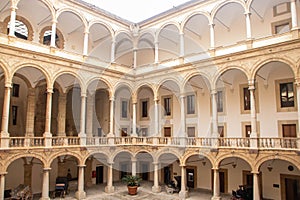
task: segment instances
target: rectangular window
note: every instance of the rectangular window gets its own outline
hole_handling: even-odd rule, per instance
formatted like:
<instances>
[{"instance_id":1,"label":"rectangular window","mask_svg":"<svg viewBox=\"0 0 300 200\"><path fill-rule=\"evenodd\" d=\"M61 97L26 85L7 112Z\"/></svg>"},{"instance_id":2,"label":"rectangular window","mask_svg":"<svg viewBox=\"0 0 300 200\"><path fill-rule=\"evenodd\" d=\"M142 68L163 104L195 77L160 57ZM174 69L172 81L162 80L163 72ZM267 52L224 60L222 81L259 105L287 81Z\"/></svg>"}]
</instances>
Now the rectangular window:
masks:
<instances>
[{"instance_id":1,"label":"rectangular window","mask_svg":"<svg viewBox=\"0 0 300 200\"><path fill-rule=\"evenodd\" d=\"M243 90L243 102L244 110L250 110L251 105L250 104L250 92L248 88L249 87L244 87Z\"/></svg>"},{"instance_id":2,"label":"rectangular window","mask_svg":"<svg viewBox=\"0 0 300 200\"><path fill-rule=\"evenodd\" d=\"M188 95L187 98L187 114L195 114L195 95Z\"/></svg>"},{"instance_id":3,"label":"rectangular window","mask_svg":"<svg viewBox=\"0 0 300 200\"><path fill-rule=\"evenodd\" d=\"M147 137L148 135L148 128L141 128L139 132L139 136L143 137Z\"/></svg>"},{"instance_id":4,"label":"rectangular window","mask_svg":"<svg viewBox=\"0 0 300 200\"><path fill-rule=\"evenodd\" d=\"M171 137L171 127L164 127L164 137Z\"/></svg>"},{"instance_id":5,"label":"rectangular window","mask_svg":"<svg viewBox=\"0 0 300 200\"><path fill-rule=\"evenodd\" d=\"M128 116L128 101L124 100L122 100L121 103L122 112L121 113L122 118L127 118Z\"/></svg>"},{"instance_id":6,"label":"rectangular window","mask_svg":"<svg viewBox=\"0 0 300 200\"><path fill-rule=\"evenodd\" d=\"M164 108L165 110L164 115L167 116L171 116L171 105L172 107L171 102L171 97L165 97L164 100Z\"/></svg>"},{"instance_id":7,"label":"rectangular window","mask_svg":"<svg viewBox=\"0 0 300 200\"><path fill-rule=\"evenodd\" d=\"M12 96L15 97L19 97L19 91L20 85L18 84L13 84L12 91Z\"/></svg>"},{"instance_id":8,"label":"rectangular window","mask_svg":"<svg viewBox=\"0 0 300 200\"><path fill-rule=\"evenodd\" d=\"M17 125L17 116L18 106L12 106L12 121L13 125Z\"/></svg>"},{"instance_id":9,"label":"rectangular window","mask_svg":"<svg viewBox=\"0 0 300 200\"><path fill-rule=\"evenodd\" d=\"M195 137L195 127L187 127L187 133L188 137Z\"/></svg>"},{"instance_id":10,"label":"rectangular window","mask_svg":"<svg viewBox=\"0 0 300 200\"><path fill-rule=\"evenodd\" d=\"M294 107L294 87L293 82L288 82L290 83L281 83L280 86L280 104L282 108L289 107Z\"/></svg>"},{"instance_id":11,"label":"rectangular window","mask_svg":"<svg viewBox=\"0 0 300 200\"><path fill-rule=\"evenodd\" d=\"M291 19L284 19L286 20L282 20L280 21L274 22L271 24L272 28L272 34L282 34L290 31L291 29Z\"/></svg>"},{"instance_id":12,"label":"rectangular window","mask_svg":"<svg viewBox=\"0 0 300 200\"><path fill-rule=\"evenodd\" d=\"M224 137L224 126L218 126L218 129L219 137Z\"/></svg>"},{"instance_id":13,"label":"rectangular window","mask_svg":"<svg viewBox=\"0 0 300 200\"><path fill-rule=\"evenodd\" d=\"M127 128L121 128L121 137L127 137L128 136L127 133Z\"/></svg>"},{"instance_id":14,"label":"rectangular window","mask_svg":"<svg viewBox=\"0 0 300 200\"><path fill-rule=\"evenodd\" d=\"M251 125L245 125L245 131L246 137L250 137L252 130L251 129Z\"/></svg>"},{"instance_id":15,"label":"rectangular window","mask_svg":"<svg viewBox=\"0 0 300 200\"><path fill-rule=\"evenodd\" d=\"M282 129L283 137L296 137L296 124L282 124Z\"/></svg>"},{"instance_id":16,"label":"rectangular window","mask_svg":"<svg viewBox=\"0 0 300 200\"><path fill-rule=\"evenodd\" d=\"M217 91L216 97L217 105L217 112L221 112L220 113L224 112L223 103L223 91Z\"/></svg>"},{"instance_id":17,"label":"rectangular window","mask_svg":"<svg viewBox=\"0 0 300 200\"><path fill-rule=\"evenodd\" d=\"M141 111L142 113L141 114L142 118L147 118L148 116L148 101L146 100L142 100L141 105Z\"/></svg>"}]
</instances>

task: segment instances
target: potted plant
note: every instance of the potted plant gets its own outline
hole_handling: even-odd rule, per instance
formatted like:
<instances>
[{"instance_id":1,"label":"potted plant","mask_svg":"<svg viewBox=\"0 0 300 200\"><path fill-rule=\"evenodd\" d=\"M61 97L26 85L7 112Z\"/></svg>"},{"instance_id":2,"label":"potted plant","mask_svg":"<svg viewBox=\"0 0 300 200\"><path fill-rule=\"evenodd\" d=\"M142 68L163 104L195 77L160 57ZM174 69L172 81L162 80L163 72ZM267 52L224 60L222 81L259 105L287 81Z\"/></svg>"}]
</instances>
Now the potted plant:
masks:
<instances>
[{"instance_id":1,"label":"potted plant","mask_svg":"<svg viewBox=\"0 0 300 200\"><path fill-rule=\"evenodd\" d=\"M122 181L127 184L128 192L128 194L132 195L136 195L137 193L137 189L141 180L141 178L137 176L127 175L122 178Z\"/></svg>"}]
</instances>

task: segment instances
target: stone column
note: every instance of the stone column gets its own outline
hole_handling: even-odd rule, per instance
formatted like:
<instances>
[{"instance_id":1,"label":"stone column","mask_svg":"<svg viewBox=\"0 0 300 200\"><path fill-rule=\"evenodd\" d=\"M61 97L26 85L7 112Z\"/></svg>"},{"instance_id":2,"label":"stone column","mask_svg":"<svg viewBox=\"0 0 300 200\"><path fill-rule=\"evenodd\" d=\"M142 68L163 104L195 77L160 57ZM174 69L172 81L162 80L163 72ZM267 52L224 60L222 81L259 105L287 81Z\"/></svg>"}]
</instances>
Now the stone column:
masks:
<instances>
[{"instance_id":1,"label":"stone column","mask_svg":"<svg viewBox=\"0 0 300 200\"><path fill-rule=\"evenodd\" d=\"M6 171L5 173L1 173L0 176L0 199L4 199L5 184L5 176L7 173Z\"/></svg>"},{"instance_id":2,"label":"stone column","mask_svg":"<svg viewBox=\"0 0 300 200\"><path fill-rule=\"evenodd\" d=\"M217 106L217 102L216 98L217 92L216 90L212 90L211 93L212 109L212 135L214 138L218 138L218 119Z\"/></svg>"},{"instance_id":3,"label":"stone column","mask_svg":"<svg viewBox=\"0 0 300 200\"><path fill-rule=\"evenodd\" d=\"M85 199L86 195L85 191L84 190L84 171L85 165L79 165L78 168L79 166L78 175L78 190L75 194L76 199Z\"/></svg>"},{"instance_id":4,"label":"stone column","mask_svg":"<svg viewBox=\"0 0 300 200\"><path fill-rule=\"evenodd\" d=\"M210 47L211 49L215 49L215 37L214 28L215 24L211 23L210 25L209 23L210 29Z\"/></svg>"},{"instance_id":5,"label":"stone column","mask_svg":"<svg viewBox=\"0 0 300 200\"><path fill-rule=\"evenodd\" d=\"M154 185L152 187L152 192L157 193L159 193L161 191L161 187L159 186L158 175L158 162L153 162L154 168Z\"/></svg>"},{"instance_id":6,"label":"stone column","mask_svg":"<svg viewBox=\"0 0 300 200\"><path fill-rule=\"evenodd\" d=\"M219 200L221 199L220 194L220 190L219 175L219 169L213 169L214 171L214 178L213 182L214 180L213 185L214 183L213 197L210 199L215 200Z\"/></svg>"},{"instance_id":7,"label":"stone column","mask_svg":"<svg viewBox=\"0 0 300 200\"><path fill-rule=\"evenodd\" d=\"M154 124L155 134L156 136L160 136L159 131L160 133L159 128L159 108L158 103L159 101L157 95L154 99Z\"/></svg>"},{"instance_id":8,"label":"stone column","mask_svg":"<svg viewBox=\"0 0 300 200\"><path fill-rule=\"evenodd\" d=\"M86 56L88 55L88 44L89 32L86 30L84 33L84 42L83 51L83 55Z\"/></svg>"},{"instance_id":9,"label":"stone column","mask_svg":"<svg viewBox=\"0 0 300 200\"><path fill-rule=\"evenodd\" d=\"M92 178L92 168L93 158L91 157L87 159L86 163L85 174L84 179L85 177L85 181L84 181L86 186L89 187L91 187L93 185Z\"/></svg>"},{"instance_id":10,"label":"stone column","mask_svg":"<svg viewBox=\"0 0 300 200\"><path fill-rule=\"evenodd\" d=\"M10 96L11 90L11 83L6 83L5 86L4 98L3 103L2 119L1 134L1 148L8 148L9 146L9 135L8 130L9 118L10 102L11 94Z\"/></svg>"},{"instance_id":11,"label":"stone column","mask_svg":"<svg viewBox=\"0 0 300 200\"><path fill-rule=\"evenodd\" d=\"M110 128L109 132L108 137L114 137L114 102L115 100L113 95L111 98L110 96L110 120L109 122Z\"/></svg>"},{"instance_id":12,"label":"stone column","mask_svg":"<svg viewBox=\"0 0 300 200\"><path fill-rule=\"evenodd\" d=\"M297 13L296 4L296 0L291 0L290 7L291 5L291 9L292 25L292 30L298 29L298 24Z\"/></svg>"},{"instance_id":13,"label":"stone column","mask_svg":"<svg viewBox=\"0 0 300 200\"><path fill-rule=\"evenodd\" d=\"M255 80L250 80L249 82L250 100L251 118L251 133L250 137L254 139L251 139L251 143L250 144L251 148L257 148L257 136L258 138L257 131L257 116L256 109L255 92Z\"/></svg>"},{"instance_id":14,"label":"stone column","mask_svg":"<svg viewBox=\"0 0 300 200\"><path fill-rule=\"evenodd\" d=\"M80 131L79 135L80 139L80 145L86 145L86 134L85 130L86 114L86 95L87 94L83 93L81 95L81 107L80 124Z\"/></svg>"},{"instance_id":15,"label":"stone column","mask_svg":"<svg viewBox=\"0 0 300 200\"><path fill-rule=\"evenodd\" d=\"M180 52L179 57L184 57L184 33L180 33Z\"/></svg>"},{"instance_id":16,"label":"stone column","mask_svg":"<svg viewBox=\"0 0 300 200\"><path fill-rule=\"evenodd\" d=\"M58 99L58 131L58 136L61 137L65 137L66 135L65 127L66 121L66 108L67 98L66 93L60 93Z\"/></svg>"},{"instance_id":17,"label":"stone column","mask_svg":"<svg viewBox=\"0 0 300 200\"><path fill-rule=\"evenodd\" d=\"M133 111L132 127L132 135L133 137L137 137L137 131L136 133L137 124L137 97L135 93L132 97Z\"/></svg>"},{"instance_id":18,"label":"stone column","mask_svg":"<svg viewBox=\"0 0 300 200\"><path fill-rule=\"evenodd\" d=\"M45 134L44 132L43 136L45 139L45 147L51 147L52 143L51 125L51 121L52 103L52 96L53 90L52 88L48 88L47 91L47 97L46 112L45 129Z\"/></svg>"},{"instance_id":19,"label":"stone column","mask_svg":"<svg viewBox=\"0 0 300 200\"><path fill-rule=\"evenodd\" d=\"M56 47L56 33L57 21L55 20L52 21L51 37L51 42L50 46L52 47Z\"/></svg>"},{"instance_id":20,"label":"stone column","mask_svg":"<svg viewBox=\"0 0 300 200\"><path fill-rule=\"evenodd\" d=\"M182 135L180 136L184 137L187 137L186 130L186 125L185 110L185 95L182 94L180 97L180 106L181 110L180 108L181 112L181 125Z\"/></svg>"},{"instance_id":21,"label":"stone column","mask_svg":"<svg viewBox=\"0 0 300 200\"><path fill-rule=\"evenodd\" d=\"M259 172L252 172L253 174L253 199L256 200L260 200L260 196L259 185Z\"/></svg>"},{"instance_id":22,"label":"stone column","mask_svg":"<svg viewBox=\"0 0 300 200\"><path fill-rule=\"evenodd\" d=\"M30 88L28 89L27 104L26 122L26 131L25 136L28 137L34 137L34 128L35 110L35 90L34 88Z\"/></svg>"},{"instance_id":23,"label":"stone column","mask_svg":"<svg viewBox=\"0 0 300 200\"><path fill-rule=\"evenodd\" d=\"M87 98L87 110L86 131L87 137L89 138L93 137L93 123L94 107L94 102L95 98L94 95L88 95Z\"/></svg>"},{"instance_id":24,"label":"stone column","mask_svg":"<svg viewBox=\"0 0 300 200\"><path fill-rule=\"evenodd\" d=\"M251 23L250 17L251 13L250 12L246 12L248 13L245 13L246 19L246 34L247 40L251 40L252 38Z\"/></svg>"},{"instance_id":25,"label":"stone column","mask_svg":"<svg viewBox=\"0 0 300 200\"><path fill-rule=\"evenodd\" d=\"M188 191L186 189L186 167L185 165L181 165L181 192L180 190L179 195L180 199L184 199L188 197Z\"/></svg>"},{"instance_id":26,"label":"stone column","mask_svg":"<svg viewBox=\"0 0 300 200\"><path fill-rule=\"evenodd\" d=\"M16 13L17 7L13 6L12 5L11 10L10 22L9 29L9 36L11 36L15 37L15 27L16 17Z\"/></svg>"},{"instance_id":27,"label":"stone column","mask_svg":"<svg viewBox=\"0 0 300 200\"><path fill-rule=\"evenodd\" d=\"M43 177L42 192L42 198L41 196L40 200L50 200L49 195L49 170L50 172L51 168L44 168L43 171Z\"/></svg>"},{"instance_id":28,"label":"stone column","mask_svg":"<svg viewBox=\"0 0 300 200\"><path fill-rule=\"evenodd\" d=\"M131 158L132 166L132 175L135 176L137 175L137 159L134 157Z\"/></svg>"},{"instance_id":29,"label":"stone column","mask_svg":"<svg viewBox=\"0 0 300 200\"><path fill-rule=\"evenodd\" d=\"M32 180L32 169L33 165L30 161L30 163L25 163L24 166L24 185L26 185L31 186Z\"/></svg>"},{"instance_id":30,"label":"stone column","mask_svg":"<svg viewBox=\"0 0 300 200\"><path fill-rule=\"evenodd\" d=\"M112 193L114 192L113 179L113 163L108 163L108 167L107 178L107 186L105 188L105 192L108 193Z\"/></svg>"},{"instance_id":31,"label":"stone column","mask_svg":"<svg viewBox=\"0 0 300 200\"><path fill-rule=\"evenodd\" d=\"M298 124L299 124L297 132L297 138L300 138L300 79L296 79L295 81L297 93L297 100L298 116ZM299 149L300 147L300 143L298 147Z\"/></svg>"},{"instance_id":32,"label":"stone column","mask_svg":"<svg viewBox=\"0 0 300 200\"><path fill-rule=\"evenodd\" d=\"M137 66L137 48L134 48L133 51L133 68L135 69Z\"/></svg>"},{"instance_id":33,"label":"stone column","mask_svg":"<svg viewBox=\"0 0 300 200\"><path fill-rule=\"evenodd\" d=\"M159 63L159 44L157 40L155 43L154 56L155 54L154 59L154 63L157 63L155 64Z\"/></svg>"},{"instance_id":34,"label":"stone column","mask_svg":"<svg viewBox=\"0 0 300 200\"><path fill-rule=\"evenodd\" d=\"M111 63L114 63L115 61L115 44L116 42L114 38L112 39L111 50Z\"/></svg>"}]
</instances>

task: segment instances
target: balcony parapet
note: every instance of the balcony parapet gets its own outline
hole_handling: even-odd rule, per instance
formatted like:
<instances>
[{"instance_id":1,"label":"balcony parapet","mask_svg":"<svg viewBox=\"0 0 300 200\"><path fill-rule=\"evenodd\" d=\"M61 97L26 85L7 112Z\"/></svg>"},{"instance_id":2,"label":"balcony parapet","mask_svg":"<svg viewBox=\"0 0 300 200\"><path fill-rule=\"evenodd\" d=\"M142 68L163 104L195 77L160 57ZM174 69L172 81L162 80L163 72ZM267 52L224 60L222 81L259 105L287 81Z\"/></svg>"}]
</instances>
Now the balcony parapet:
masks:
<instances>
[{"instance_id":1,"label":"balcony parapet","mask_svg":"<svg viewBox=\"0 0 300 200\"><path fill-rule=\"evenodd\" d=\"M55 148L66 147L81 147L83 146L87 147L100 146L123 146L136 145L164 147L165 146L171 147L204 148L210 148L217 149L215 148L230 149L230 148L237 149L247 149L268 150L300 150L300 138L211 138L189 137L114 137L110 138L104 137L86 137L86 145L82 145L80 141L80 137L51 137L51 147ZM46 148L45 139L44 137L9 137L9 145L8 149L37 148ZM258 145L255 147L250 145L254 143ZM7 147L1 147L0 149L7 149Z\"/></svg>"}]
</instances>

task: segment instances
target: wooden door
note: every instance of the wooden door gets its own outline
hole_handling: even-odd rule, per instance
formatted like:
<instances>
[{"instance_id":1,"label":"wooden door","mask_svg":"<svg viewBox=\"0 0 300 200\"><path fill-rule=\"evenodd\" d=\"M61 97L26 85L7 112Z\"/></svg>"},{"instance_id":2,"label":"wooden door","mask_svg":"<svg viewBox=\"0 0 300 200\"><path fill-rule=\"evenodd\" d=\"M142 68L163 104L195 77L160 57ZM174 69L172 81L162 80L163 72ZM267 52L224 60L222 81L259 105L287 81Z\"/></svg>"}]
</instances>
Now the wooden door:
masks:
<instances>
[{"instance_id":1,"label":"wooden door","mask_svg":"<svg viewBox=\"0 0 300 200\"><path fill-rule=\"evenodd\" d=\"M283 123L282 128L283 137L296 137L296 124L284 124Z\"/></svg>"},{"instance_id":2,"label":"wooden door","mask_svg":"<svg viewBox=\"0 0 300 200\"><path fill-rule=\"evenodd\" d=\"M171 137L171 127L164 127L164 137Z\"/></svg>"}]
</instances>

